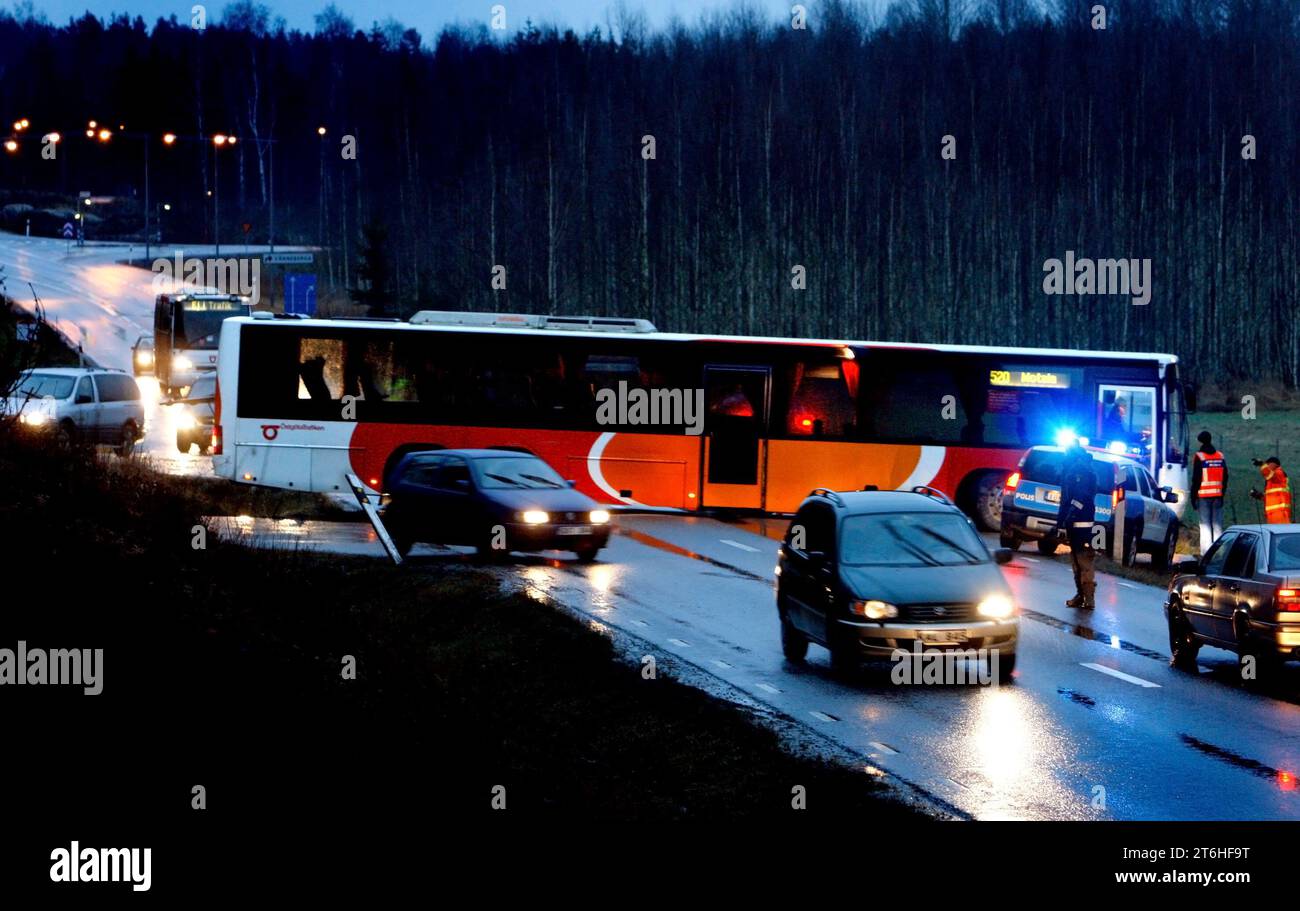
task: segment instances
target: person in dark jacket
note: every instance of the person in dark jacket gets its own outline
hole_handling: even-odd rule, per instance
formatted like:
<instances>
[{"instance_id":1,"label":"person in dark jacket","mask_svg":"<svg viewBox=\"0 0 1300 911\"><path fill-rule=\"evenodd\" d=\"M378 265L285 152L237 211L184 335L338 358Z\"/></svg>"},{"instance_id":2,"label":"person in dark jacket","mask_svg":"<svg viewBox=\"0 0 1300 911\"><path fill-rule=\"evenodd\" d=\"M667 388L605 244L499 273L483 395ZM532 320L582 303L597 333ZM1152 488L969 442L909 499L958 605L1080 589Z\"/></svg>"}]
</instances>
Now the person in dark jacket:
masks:
<instances>
[{"instance_id":1,"label":"person in dark jacket","mask_svg":"<svg viewBox=\"0 0 1300 911\"><path fill-rule=\"evenodd\" d=\"M1062 473L1062 490L1057 525L1065 534L1070 546L1076 593L1065 605L1070 608L1093 609L1095 588L1093 535L1097 486L1092 457L1077 440L1067 451Z\"/></svg>"}]
</instances>

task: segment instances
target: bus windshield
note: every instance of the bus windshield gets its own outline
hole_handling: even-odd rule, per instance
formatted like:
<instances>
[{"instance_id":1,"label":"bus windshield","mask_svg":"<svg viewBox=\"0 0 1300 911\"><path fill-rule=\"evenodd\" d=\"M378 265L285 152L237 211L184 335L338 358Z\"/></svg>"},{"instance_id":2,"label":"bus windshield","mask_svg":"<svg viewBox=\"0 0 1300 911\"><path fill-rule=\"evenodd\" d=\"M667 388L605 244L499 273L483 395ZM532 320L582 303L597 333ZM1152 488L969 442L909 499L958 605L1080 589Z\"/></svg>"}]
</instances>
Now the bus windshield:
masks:
<instances>
[{"instance_id":1,"label":"bus windshield","mask_svg":"<svg viewBox=\"0 0 1300 911\"><path fill-rule=\"evenodd\" d=\"M230 316L243 315L243 310L205 310L199 311L178 307L175 312L174 333L174 346L179 349L217 349L220 329L223 321Z\"/></svg>"}]
</instances>

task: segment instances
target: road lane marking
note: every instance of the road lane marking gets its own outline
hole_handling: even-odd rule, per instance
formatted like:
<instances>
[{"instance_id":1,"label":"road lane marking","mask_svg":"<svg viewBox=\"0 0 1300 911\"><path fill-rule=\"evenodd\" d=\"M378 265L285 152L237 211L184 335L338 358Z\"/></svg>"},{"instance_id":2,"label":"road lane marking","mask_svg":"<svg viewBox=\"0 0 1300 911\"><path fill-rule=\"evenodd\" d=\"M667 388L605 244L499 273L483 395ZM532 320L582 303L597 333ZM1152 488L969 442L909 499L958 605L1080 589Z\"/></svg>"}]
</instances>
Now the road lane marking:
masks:
<instances>
[{"instance_id":1,"label":"road lane marking","mask_svg":"<svg viewBox=\"0 0 1300 911\"><path fill-rule=\"evenodd\" d=\"M669 638L669 642L678 646L688 648L690 647L690 643L680 639L676 638Z\"/></svg>"},{"instance_id":2,"label":"road lane marking","mask_svg":"<svg viewBox=\"0 0 1300 911\"><path fill-rule=\"evenodd\" d=\"M1125 581L1120 580L1116 580L1117 584L1124 587L1138 590L1139 586Z\"/></svg>"},{"instance_id":3,"label":"road lane marking","mask_svg":"<svg viewBox=\"0 0 1300 911\"><path fill-rule=\"evenodd\" d=\"M759 552L759 549L728 539L720 539L721 543L737 548L741 550L753 553Z\"/></svg>"},{"instance_id":4,"label":"road lane marking","mask_svg":"<svg viewBox=\"0 0 1300 911\"><path fill-rule=\"evenodd\" d=\"M643 627L648 627L648 625L645 621L633 618L631 622Z\"/></svg>"},{"instance_id":5,"label":"road lane marking","mask_svg":"<svg viewBox=\"0 0 1300 911\"><path fill-rule=\"evenodd\" d=\"M898 751L881 742L871 741L868 745L883 753L891 755L897 755Z\"/></svg>"},{"instance_id":6,"label":"road lane marking","mask_svg":"<svg viewBox=\"0 0 1300 911\"><path fill-rule=\"evenodd\" d=\"M826 722L834 722L838 720L836 717L819 711L814 710L809 712L813 717Z\"/></svg>"},{"instance_id":7,"label":"road lane marking","mask_svg":"<svg viewBox=\"0 0 1300 911\"><path fill-rule=\"evenodd\" d=\"M763 683L757 683L756 686L761 689L770 693L779 694L783 691L778 688L769 684Z\"/></svg>"},{"instance_id":8,"label":"road lane marking","mask_svg":"<svg viewBox=\"0 0 1300 911\"><path fill-rule=\"evenodd\" d=\"M728 663L720 660L715 659L711 662L716 666L725 669L731 669L734 667Z\"/></svg>"},{"instance_id":9,"label":"road lane marking","mask_svg":"<svg viewBox=\"0 0 1300 911\"><path fill-rule=\"evenodd\" d=\"M1039 559L1027 556L1021 558L1028 562L1035 563L1041 562Z\"/></svg>"},{"instance_id":10,"label":"road lane marking","mask_svg":"<svg viewBox=\"0 0 1300 911\"><path fill-rule=\"evenodd\" d=\"M1160 684L1148 681L1099 664L1088 662L1082 662L1082 666L1102 673L1141 687L1148 688L1161 688Z\"/></svg>"}]
</instances>

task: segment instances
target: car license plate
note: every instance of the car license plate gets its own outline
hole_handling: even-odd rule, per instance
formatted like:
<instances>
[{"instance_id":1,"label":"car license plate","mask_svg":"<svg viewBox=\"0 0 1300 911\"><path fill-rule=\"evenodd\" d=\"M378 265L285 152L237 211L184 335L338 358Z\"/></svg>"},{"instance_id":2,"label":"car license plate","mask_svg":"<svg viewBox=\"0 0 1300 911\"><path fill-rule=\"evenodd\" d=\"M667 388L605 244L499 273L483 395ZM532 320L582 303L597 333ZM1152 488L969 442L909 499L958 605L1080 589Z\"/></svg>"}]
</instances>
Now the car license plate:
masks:
<instances>
[{"instance_id":1,"label":"car license plate","mask_svg":"<svg viewBox=\"0 0 1300 911\"><path fill-rule=\"evenodd\" d=\"M560 536L569 536L588 535L593 532L592 526L558 526L556 534Z\"/></svg>"},{"instance_id":2,"label":"car license plate","mask_svg":"<svg viewBox=\"0 0 1300 911\"><path fill-rule=\"evenodd\" d=\"M1059 504L1061 496L1060 490L1049 490L1045 492L1045 497L1048 502Z\"/></svg>"},{"instance_id":3,"label":"car license plate","mask_svg":"<svg viewBox=\"0 0 1300 911\"><path fill-rule=\"evenodd\" d=\"M958 629L954 630L942 630L920 631L921 642L931 644L947 644L964 642L969 638L966 629Z\"/></svg>"}]
</instances>

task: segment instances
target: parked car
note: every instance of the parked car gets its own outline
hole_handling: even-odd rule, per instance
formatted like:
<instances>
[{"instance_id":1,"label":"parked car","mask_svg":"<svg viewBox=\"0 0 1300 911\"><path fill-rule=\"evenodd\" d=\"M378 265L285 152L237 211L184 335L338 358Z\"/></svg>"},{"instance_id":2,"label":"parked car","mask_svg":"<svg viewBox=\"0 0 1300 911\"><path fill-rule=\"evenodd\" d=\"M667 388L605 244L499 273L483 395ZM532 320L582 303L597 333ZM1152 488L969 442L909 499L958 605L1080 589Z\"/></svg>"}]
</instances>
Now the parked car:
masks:
<instances>
[{"instance_id":1,"label":"parked car","mask_svg":"<svg viewBox=\"0 0 1300 911\"><path fill-rule=\"evenodd\" d=\"M10 396L5 401L5 413L18 415L20 423L30 430L54 433L67 442L109 443L115 446L121 455L128 457L144 434L145 418L139 389L134 379L123 372L101 368L37 368L23 372Z\"/></svg>"},{"instance_id":2,"label":"parked car","mask_svg":"<svg viewBox=\"0 0 1300 911\"><path fill-rule=\"evenodd\" d=\"M176 443L178 451L188 454L193 446L197 446L201 455L210 454L213 429L215 422L216 373L206 373L199 376L189 388L184 398L170 407L175 409Z\"/></svg>"},{"instance_id":3,"label":"parked car","mask_svg":"<svg viewBox=\"0 0 1300 911\"><path fill-rule=\"evenodd\" d=\"M1179 534L1179 518L1174 506L1179 498L1170 487L1160 488L1144 465L1124 456L1104 451L1091 451L1097 483L1095 506L1096 524L1106 528L1106 541L1112 540L1115 507L1121 498L1125 501L1124 518L1123 564L1132 566L1138 553L1151 553L1153 569L1164 571L1172 565ZM1061 491L1061 473L1068 452L1059 446L1036 446L1026 451L1004 488L1000 535L1000 545L1016 551L1025 541L1034 541L1041 553L1052 554L1066 538L1057 525Z\"/></svg>"},{"instance_id":4,"label":"parked car","mask_svg":"<svg viewBox=\"0 0 1300 911\"><path fill-rule=\"evenodd\" d=\"M384 497L383 521L399 551L405 555L416 541L475 546L481 556L503 555L511 551L569 550L582 562L591 562L608 541L610 514L594 500L577 490L541 459L529 453L503 450L446 449L411 453L401 459L390 474Z\"/></svg>"},{"instance_id":5,"label":"parked car","mask_svg":"<svg viewBox=\"0 0 1300 911\"><path fill-rule=\"evenodd\" d=\"M1174 666L1194 670L1199 649L1205 644L1236 651L1240 656L1255 656L1259 673L1264 677L1282 661L1300 660L1300 524L1230 526L1201 559L1179 563L1179 569L1186 570L1171 580L1165 609Z\"/></svg>"},{"instance_id":6,"label":"parked car","mask_svg":"<svg viewBox=\"0 0 1300 911\"><path fill-rule=\"evenodd\" d=\"M1008 586L996 564L1009 562L1013 554L1004 548L991 555L969 518L938 492L919 487L916 492L886 491L834 492L818 488L800 504L780 549L776 598L784 656L802 662L812 641L828 649L836 669L853 667L864 658L888 658L898 649L910 650L919 639L923 647L996 650L999 678L1005 682L1015 670L1019 615Z\"/></svg>"},{"instance_id":7,"label":"parked car","mask_svg":"<svg viewBox=\"0 0 1300 911\"><path fill-rule=\"evenodd\" d=\"M148 375L155 375L155 360L154 337L150 334L140 335L132 348L132 368L134 376Z\"/></svg>"}]
</instances>

